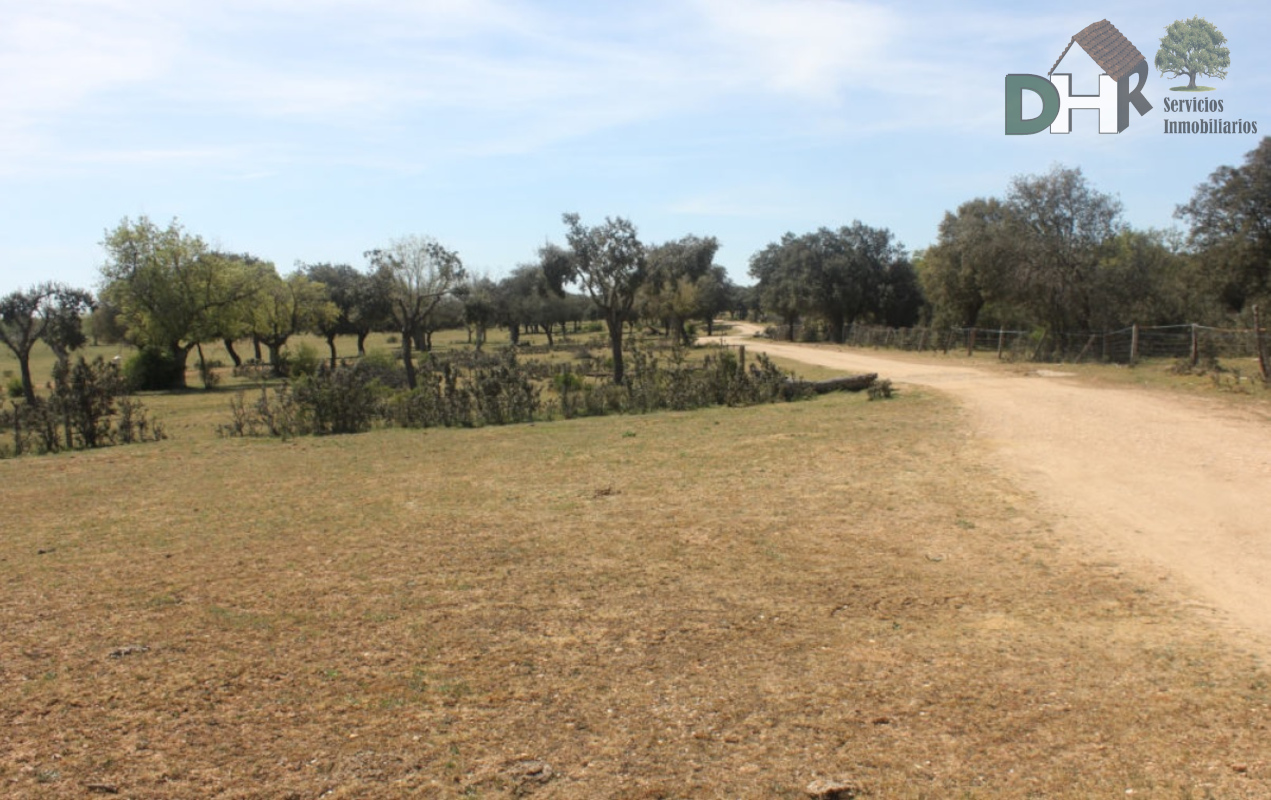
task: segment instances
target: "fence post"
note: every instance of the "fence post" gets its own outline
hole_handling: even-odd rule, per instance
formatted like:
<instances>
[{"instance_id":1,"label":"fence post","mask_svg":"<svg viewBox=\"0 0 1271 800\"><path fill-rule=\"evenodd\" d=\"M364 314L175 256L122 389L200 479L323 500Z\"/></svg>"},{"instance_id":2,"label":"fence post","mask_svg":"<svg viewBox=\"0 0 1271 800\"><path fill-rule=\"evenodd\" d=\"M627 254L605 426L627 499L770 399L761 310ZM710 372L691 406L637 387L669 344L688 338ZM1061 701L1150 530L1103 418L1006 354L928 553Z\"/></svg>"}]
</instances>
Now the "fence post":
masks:
<instances>
[{"instance_id":1,"label":"fence post","mask_svg":"<svg viewBox=\"0 0 1271 800\"><path fill-rule=\"evenodd\" d=\"M967 357L972 357L976 339L977 328L973 327L968 331L967 346Z\"/></svg>"},{"instance_id":2,"label":"fence post","mask_svg":"<svg viewBox=\"0 0 1271 800\"><path fill-rule=\"evenodd\" d=\"M1129 362L1131 366L1135 365L1138 359L1139 341L1139 327L1136 322L1132 327L1131 349Z\"/></svg>"},{"instance_id":3,"label":"fence post","mask_svg":"<svg viewBox=\"0 0 1271 800\"><path fill-rule=\"evenodd\" d=\"M1098 334L1092 334L1083 348L1079 353L1075 361L1079 363L1083 361L1087 353L1092 349L1093 345L1098 337Z\"/></svg>"},{"instance_id":4,"label":"fence post","mask_svg":"<svg viewBox=\"0 0 1271 800\"><path fill-rule=\"evenodd\" d=\"M740 374L744 374L745 368L746 346L744 344L739 346L738 365L738 371Z\"/></svg>"},{"instance_id":5,"label":"fence post","mask_svg":"<svg viewBox=\"0 0 1271 800\"><path fill-rule=\"evenodd\" d=\"M920 353L924 351L928 333L928 328L925 327L921 329L921 334L918 349Z\"/></svg>"},{"instance_id":6,"label":"fence post","mask_svg":"<svg viewBox=\"0 0 1271 800\"><path fill-rule=\"evenodd\" d=\"M1192 367L1197 367L1199 357L1198 338L1198 325L1194 322L1191 326L1190 357L1190 363Z\"/></svg>"},{"instance_id":7,"label":"fence post","mask_svg":"<svg viewBox=\"0 0 1271 800\"><path fill-rule=\"evenodd\" d=\"M1000 327L997 346L997 357L999 361L1002 359L1004 340L1004 327Z\"/></svg>"},{"instance_id":8,"label":"fence post","mask_svg":"<svg viewBox=\"0 0 1271 800\"><path fill-rule=\"evenodd\" d=\"M1268 381L1268 368L1267 357L1264 339L1262 333L1260 310L1259 305L1253 305L1255 343L1259 360L1259 364L1261 373L1264 383Z\"/></svg>"}]
</instances>

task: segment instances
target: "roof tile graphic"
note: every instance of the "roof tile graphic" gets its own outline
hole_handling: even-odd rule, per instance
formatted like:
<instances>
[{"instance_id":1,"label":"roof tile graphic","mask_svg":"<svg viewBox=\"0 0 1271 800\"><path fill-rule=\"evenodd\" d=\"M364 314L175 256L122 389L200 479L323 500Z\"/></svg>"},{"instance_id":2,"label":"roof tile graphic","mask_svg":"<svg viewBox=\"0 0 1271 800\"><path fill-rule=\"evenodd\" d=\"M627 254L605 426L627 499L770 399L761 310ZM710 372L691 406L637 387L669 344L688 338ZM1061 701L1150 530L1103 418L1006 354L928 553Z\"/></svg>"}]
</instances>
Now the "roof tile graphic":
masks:
<instances>
[{"instance_id":1,"label":"roof tile graphic","mask_svg":"<svg viewBox=\"0 0 1271 800\"><path fill-rule=\"evenodd\" d=\"M1104 19L1088 26L1073 36L1048 74L1052 75L1074 42L1078 43L1097 65L1112 78L1118 81L1132 73L1139 63L1146 60L1142 53L1122 34L1108 20Z\"/></svg>"}]
</instances>

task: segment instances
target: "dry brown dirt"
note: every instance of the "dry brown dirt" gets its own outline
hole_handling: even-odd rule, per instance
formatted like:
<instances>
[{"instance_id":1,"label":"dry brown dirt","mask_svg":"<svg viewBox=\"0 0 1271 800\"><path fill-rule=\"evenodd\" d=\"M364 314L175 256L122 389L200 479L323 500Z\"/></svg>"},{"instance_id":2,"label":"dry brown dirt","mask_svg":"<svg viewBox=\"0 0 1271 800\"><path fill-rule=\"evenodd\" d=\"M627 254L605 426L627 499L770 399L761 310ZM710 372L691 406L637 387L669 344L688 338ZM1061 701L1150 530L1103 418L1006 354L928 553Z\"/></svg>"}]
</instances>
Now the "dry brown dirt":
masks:
<instances>
[{"instance_id":1,"label":"dry brown dirt","mask_svg":"<svg viewBox=\"0 0 1271 800\"><path fill-rule=\"evenodd\" d=\"M1012 372L946 363L947 359L919 359L903 353L893 357L841 348L811 347L752 338L758 326L742 325L725 341L784 358L845 371L874 372L895 382L929 387L954 397L970 411L975 425L966 435L983 439L996 458L996 467L1035 497L1061 521L1060 529L1166 580L1178 583L1247 649L1271 658L1271 521L1271 424L1254 413L1219 402L1141 389L1119 389L1090 386L1057 368Z\"/></svg>"}]
</instances>

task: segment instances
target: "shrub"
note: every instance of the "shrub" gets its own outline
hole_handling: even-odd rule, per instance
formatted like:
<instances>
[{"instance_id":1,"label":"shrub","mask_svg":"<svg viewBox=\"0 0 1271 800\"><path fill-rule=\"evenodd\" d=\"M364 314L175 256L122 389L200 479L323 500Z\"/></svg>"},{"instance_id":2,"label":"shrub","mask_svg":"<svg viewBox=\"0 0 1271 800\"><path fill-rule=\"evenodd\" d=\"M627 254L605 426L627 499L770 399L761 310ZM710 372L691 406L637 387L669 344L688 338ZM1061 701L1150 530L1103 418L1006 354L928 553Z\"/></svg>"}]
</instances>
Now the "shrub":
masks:
<instances>
[{"instance_id":1,"label":"shrub","mask_svg":"<svg viewBox=\"0 0 1271 800\"><path fill-rule=\"evenodd\" d=\"M37 398L34 403L14 402L11 409L0 410L0 428L12 433L11 438L0 447L0 456L49 453L67 449L83 449L167 438L161 426L149 421L141 402L126 396L126 383L117 366L100 358L88 363L81 357L73 364L58 363L55 367L53 390L48 398Z\"/></svg>"},{"instance_id":2,"label":"shrub","mask_svg":"<svg viewBox=\"0 0 1271 800\"><path fill-rule=\"evenodd\" d=\"M369 430L376 419L382 416L379 385L367 371L348 367L332 369L325 364L315 373L302 378L295 383L295 401L303 415L300 425L304 432L318 435L356 433Z\"/></svg>"},{"instance_id":3,"label":"shrub","mask_svg":"<svg viewBox=\"0 0 1271 800\"><path fill-rule=\"evenodd\" d=\"M370 354L353 367L320 367L318 373L272 391L262 385L260 399L250 405L242 392L231 402L232 419L217 429L226 436L283 436L359 432L381 424L409 428L438 427L467 427L520 423L559 415L566 418L621 413L641 413L663 409L690 409L719 404L740 405L798 399L809 395L811 390L792 390L786 374L761 354L748 367L731 351L723 350L707 357L701 365L689 363L685 349L673 347L665 367L652 353L633 347L628 381L621 385L588 382L568 365L521 361L511 346L497 353L457 352L445 361L430 353L417 367L417 389L404 388L404 372L389 356ZM558 397L548 404L541 399L544 385L553 387Z\"/></svg>"},{"instance_id":4,"label":"shrub","mask_svg":"<svg viewBox=\"0 0 1271 800\"><path fill-rule=\"evenodd\" d=\"M890 379L883 379L872 384L867 390L869 400L889 399L893 396L894 390Z\"/></svg>"},{"instance_id":5,"label":"shrub","mask_svg":"<svg viewBox=\"0 0 1271 800\"><path fill-rule=\"evenodd\" d=\"M21 378L17 377L8 378L6 385L6 393L9 398L20 398L24 396L24 387Z\"/></svg>"},{"instance_id":6,"label":"shrub","mask_svg":"<svg viewBox=\"0 0 1271 800\"><path fill-rule=\"evenodd\" d=\"M125 362L123 373L129 391L166 390L179 383L182 376L180 367L170 353L160 349L147 347L140 350Z\"/></svg>"},{"instance_id":7,"label":"shrub","mask_svg":"<svg viewBox=\"0 0 1271 800\"><path fill-rule=\"evenodd\" d=\"M319 364L324 362L319 357L317 350L307 343L301 343L294 354L289 354L287 361L287 376L294 378L315 375L318 371Z\"/></svg>"}]
</instances>

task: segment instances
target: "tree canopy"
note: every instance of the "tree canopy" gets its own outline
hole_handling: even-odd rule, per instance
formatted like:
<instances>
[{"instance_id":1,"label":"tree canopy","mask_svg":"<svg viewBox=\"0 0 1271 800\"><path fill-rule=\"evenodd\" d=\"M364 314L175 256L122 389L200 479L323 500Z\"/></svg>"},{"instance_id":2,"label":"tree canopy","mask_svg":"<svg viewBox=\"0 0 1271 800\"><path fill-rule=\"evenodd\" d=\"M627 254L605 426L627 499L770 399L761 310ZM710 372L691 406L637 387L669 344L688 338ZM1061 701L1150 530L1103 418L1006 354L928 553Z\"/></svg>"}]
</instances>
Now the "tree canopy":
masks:
<instances>
[{"instance_id":1,"label":"tree canopy","mask_svg":"<svg viewBox=\"0 0 1271 800\"><path fill-rule=\"evenodd\" d=\"M240 261L210 251L202 238L187 233L175 219L163 230L144 216L133 222L126 218L102 241L109 259L101 268L104 285L102 295L119 309L137 343L166 352L175 363L174 378L175 388L184 388L186 356L196 344L218 335L226 311L251 299L258 290L259 271Z\"/></svg>"},{"instance_id":2,"label":"tree canopy","mask_svg":"<svg viewBox=\"0 0 1271 800\"><path fill-rule=\"evenodd\" d=\"M567 238L573 256L561 262L573 268L571 279L578 281L604 315L610 338L615 383L623 383L622 327L633 307L639 289L646 279L648 272L646 249L639 239L635 226L625 218L606 218L604 224L590 227L582 225L578 213L565 213L562 218L568 230Z\"/></svg>"},{"instance_id":3,"label":"tree canopy","mask_svg":"<svg viewBox=\"0 0 1271 800\"><path fill-rule=\"evenodd\" d=\"M1207 278L1208 290L1216 296L1229 311L1238 312L1251 302L1271 299L1271 137L1265 137L1256 148L1248 153L1242 167L1221 166L1211 174L1207 182L1198 186L1191 200L1177 208L1175 216L1190 221L1189 241Z\"/></svg>"},{"instance_id":4,"label":"tree canopy","mask_svg":"<svg viewBox=\"0 0 1271 800\"><path fill-rule=\"evenodd\" d=\"M391 241L386 248L370 251L365 254L388 288L389 307L402 337L403 356L409 388L416 388L416 375L411 353L413 340L429 325L429 320L444 298L456 289L466 276L460 256L430 237L412 235Z\"/></svg>"},{"instance_id":5,"label":"tree canopy","mask_svg":"<svg viewBox=\"0 0 1271 800\"><path fill-rule=\"evenodd\" d=\"M23 393L28 403L35 403L34 386L30 371L30 351L38 341L45 341L64 365L70 352L87 342L81 328L83 315L93 307L93 298L88 292L53 282L45 282L26 290L14 291L0 299L0 341L10 349L18 360Z\"/></svg>"},{"instance_id":6,"label":"tree canopy","mask_svg":"<svg viewBox=\"0 0 1271 800\"><path fill-rule=\"evenodd\" d=\"M845 325L861 320L900 324L914 324L922 299L916 276L903 247L894 241L890 231L857 221L834 230L825 228L799 236L789 233L752 256L749 273L758 280L761 304L782 317L793 338L793 324L801 315L810 314L824 321L831 340L842 341Z\"/></svg>"},{"instance_id":7,"label":"tree canopy","mask_svg":"<svg viewBox=\"0 0 1271 800\"><path fill-rule=\"evenodd\" d=\"M1186 20L1177 20L1166 27L1166 35L1160 39L1161 46L1155 56L1155 65L1163 77L1173 78L1185 75L1189 78L1188 89L1196 89L1196 76L1201 75L1225 79L1230 62L1230 50L1224 46L1226 38L1215 26L1199 16Z\"/></svg>"}]
</instances>

